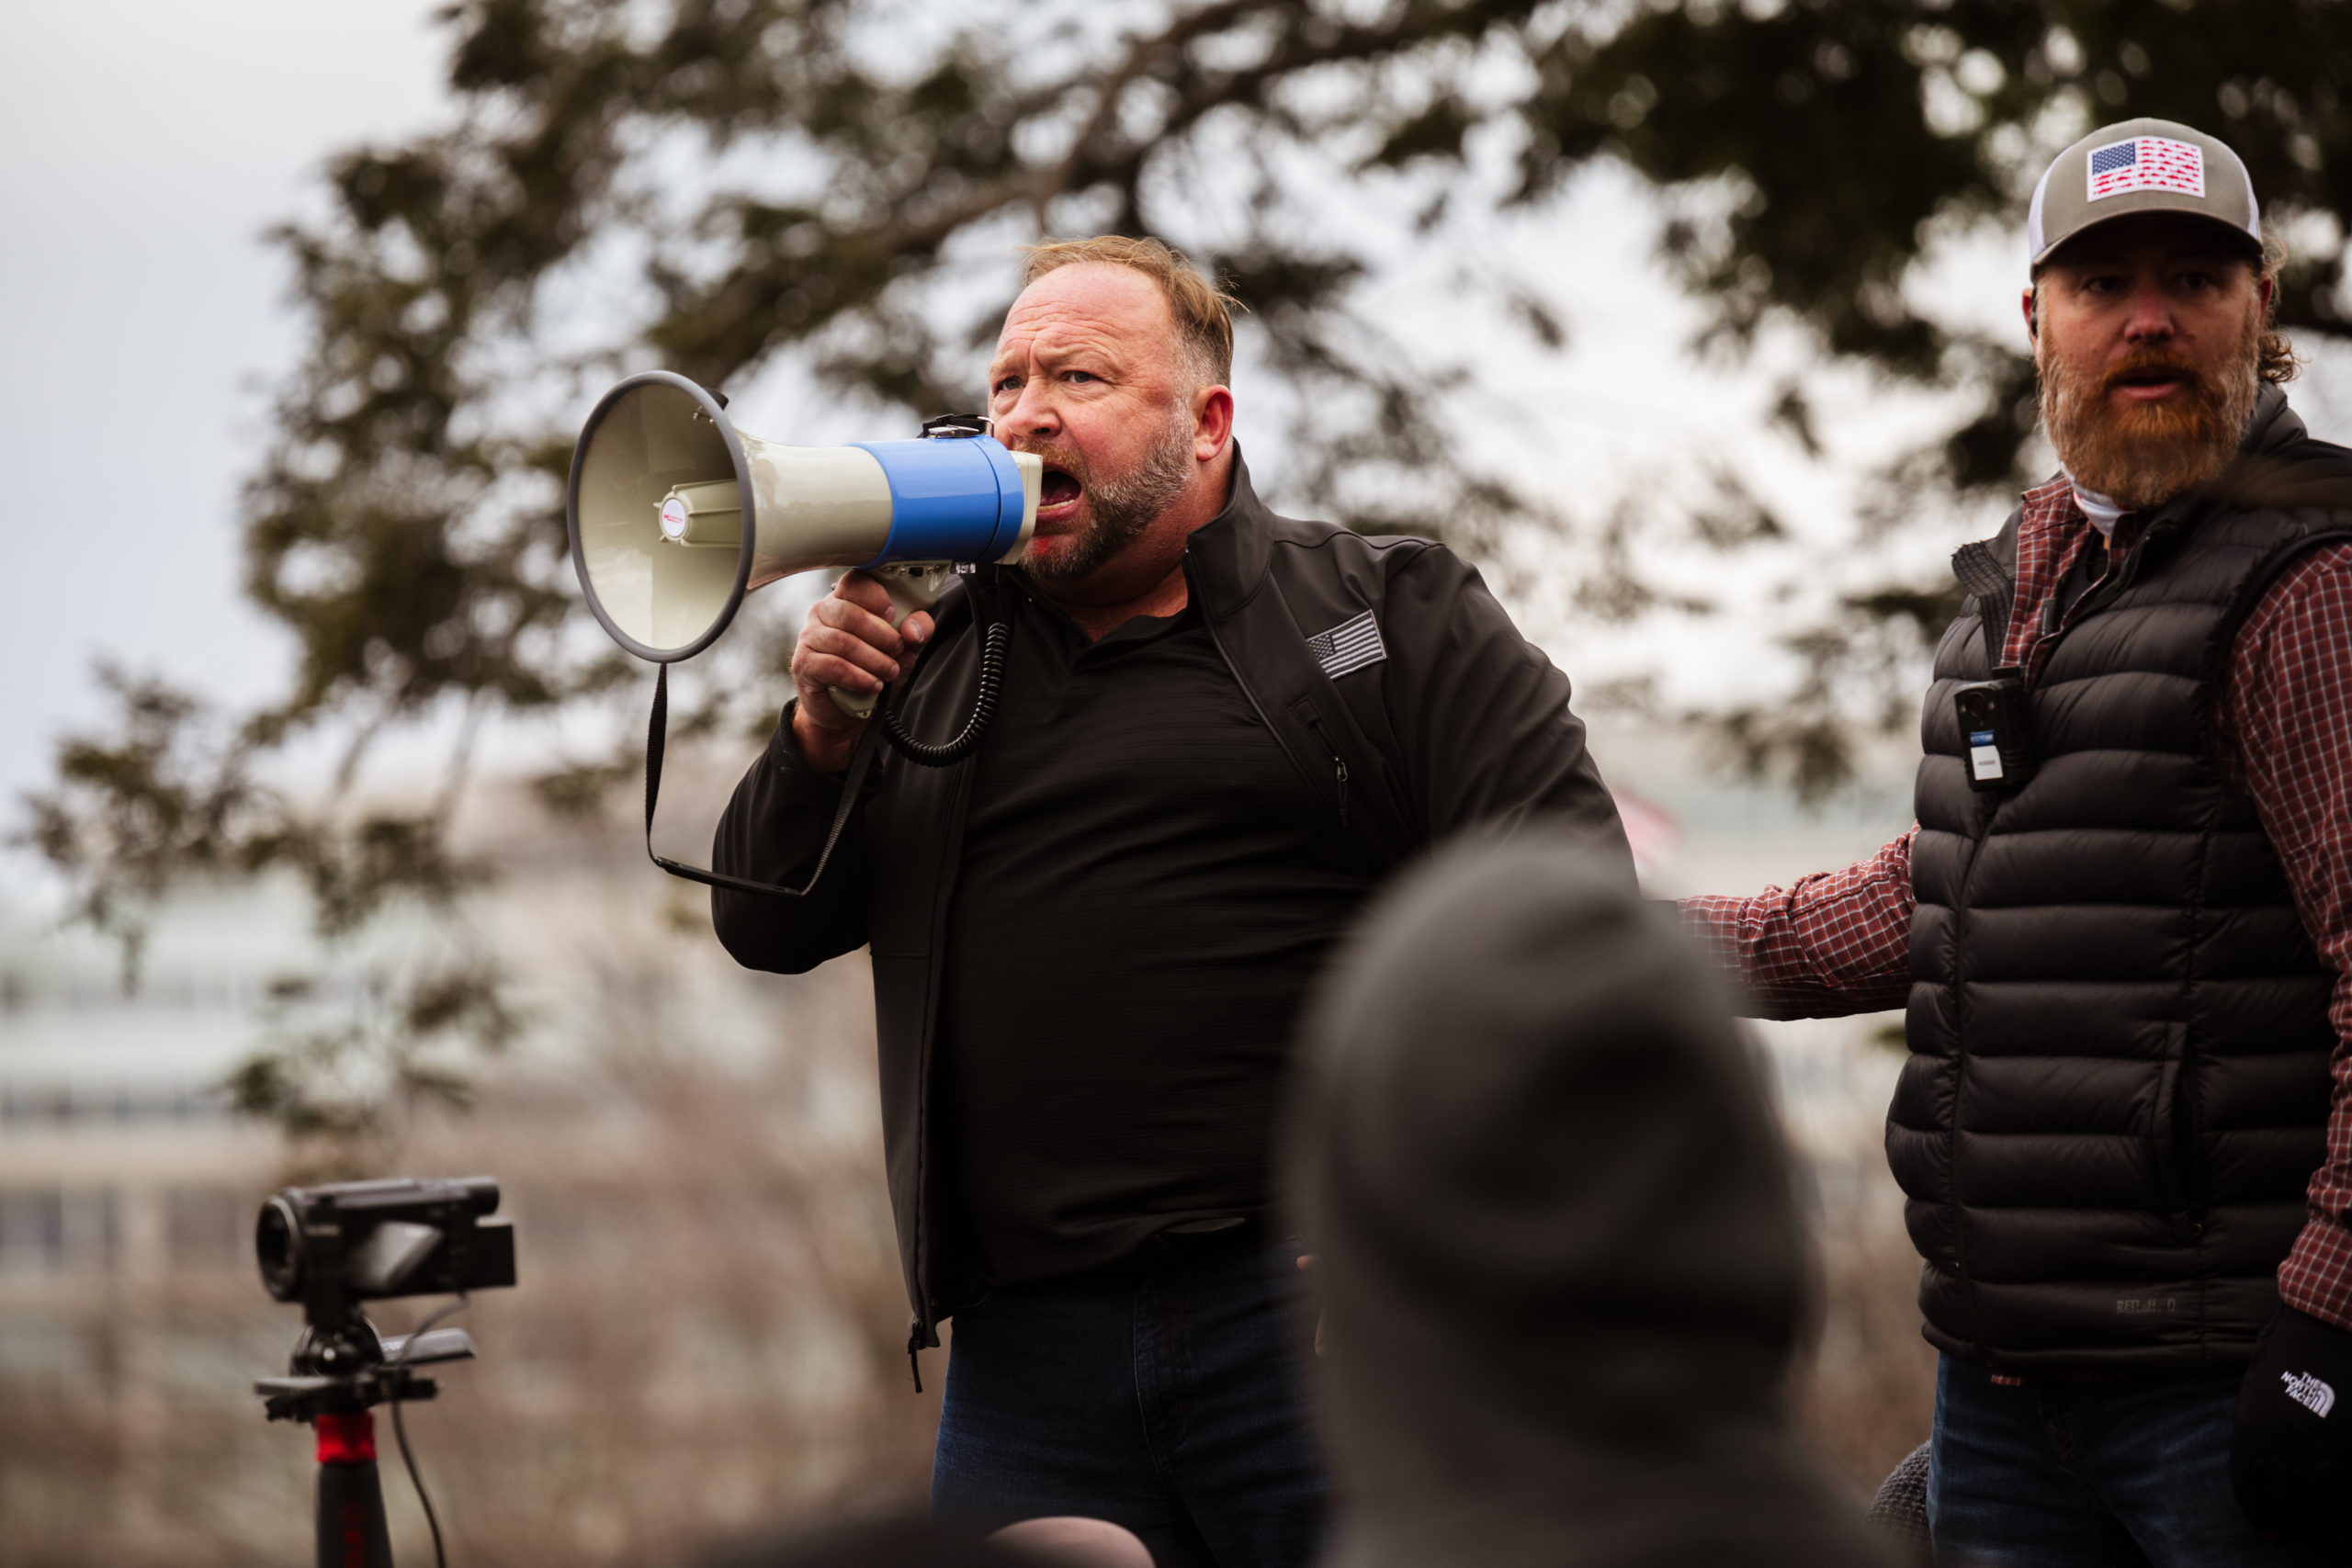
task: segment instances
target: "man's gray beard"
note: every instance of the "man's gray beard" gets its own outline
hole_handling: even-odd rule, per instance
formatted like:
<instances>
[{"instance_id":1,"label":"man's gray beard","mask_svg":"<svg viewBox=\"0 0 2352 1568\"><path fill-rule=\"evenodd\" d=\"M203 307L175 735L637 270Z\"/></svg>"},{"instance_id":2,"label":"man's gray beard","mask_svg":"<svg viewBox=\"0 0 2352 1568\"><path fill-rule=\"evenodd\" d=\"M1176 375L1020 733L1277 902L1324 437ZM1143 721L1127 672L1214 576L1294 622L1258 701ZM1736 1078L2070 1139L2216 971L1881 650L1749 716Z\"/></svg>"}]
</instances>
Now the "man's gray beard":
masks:
<instances>
[{"instance_id":1,"label":"man's gray beard","mask_svg":"<svg viewBox=\"0 0 2352 1568\"><path fill-rule=\"evenodd\" d=\"M1116 480L1086 476L1082 479L1091 509L1091 525L1065 556L1046 561L1031 556L1024 563L1025 570L1040 581L1065 582L1083 579L1114 558L1144 532L1171 504L1193 473L1193 425L1186 404L1173 404L1163 434L1136 469Z\"/></svg>"},{"instance_id":2,"label":"man's gray beard","mask_svg":"<svg viewBox=\"0 0 2352 1568\"><path fill-rule=\"evenodd\" d=\"M2250 309L2238 351L2218 378L2196 376L2180 407L2115 410L2106 400L2112 371L2083 371L2045 352L2037 355L2043 427L2074 483L2132 511L2149 510L2218 477L2234 456L2259 394L2260 307Z\"/></svg>"}]
</instances>

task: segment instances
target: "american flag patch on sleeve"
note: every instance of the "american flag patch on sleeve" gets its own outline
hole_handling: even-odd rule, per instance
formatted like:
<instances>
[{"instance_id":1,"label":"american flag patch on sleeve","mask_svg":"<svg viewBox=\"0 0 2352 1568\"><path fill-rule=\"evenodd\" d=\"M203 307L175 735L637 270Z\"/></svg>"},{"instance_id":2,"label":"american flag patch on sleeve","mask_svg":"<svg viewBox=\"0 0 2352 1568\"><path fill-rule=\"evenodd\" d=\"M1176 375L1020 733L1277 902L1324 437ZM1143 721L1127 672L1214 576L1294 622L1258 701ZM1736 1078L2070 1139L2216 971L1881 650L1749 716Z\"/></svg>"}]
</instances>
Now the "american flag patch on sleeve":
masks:
<instances>
[{"instance_id":1,"label":"american flag patch on sleeve","mask_svg":"<svg viewBox=\"0 0 2352 1568\"><path fill-rule=\"evenodd\" d=\"M1387 653L1373 613L1369 609L1358 616L1306 639L1306 647L1328 677L1334 679L1385 660Z\"/></svg>"}]
</instances>

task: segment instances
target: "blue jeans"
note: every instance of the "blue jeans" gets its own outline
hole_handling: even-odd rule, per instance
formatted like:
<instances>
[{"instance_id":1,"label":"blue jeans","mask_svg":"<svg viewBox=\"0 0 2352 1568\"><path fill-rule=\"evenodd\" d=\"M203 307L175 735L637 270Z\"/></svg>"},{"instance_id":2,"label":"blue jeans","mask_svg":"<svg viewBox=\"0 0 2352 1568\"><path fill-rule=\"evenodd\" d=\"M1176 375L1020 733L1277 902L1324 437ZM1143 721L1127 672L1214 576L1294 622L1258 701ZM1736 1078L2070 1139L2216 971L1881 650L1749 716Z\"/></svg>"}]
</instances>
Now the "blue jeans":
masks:
<instances>
[{"instance_id":1,"label":"blue jeans","mask_svg":"<svg viewBox=\"0 0 2352 1568\"><path fill-rule=\"evenodd\" d=\"M955 1316L931 1495L935 1518L988 1529L1035 1516L1078 1515L1111 1520L1140 1536L1160 1568L1306 1568L1319 1553L1325 1536L1326 1485L1304 1398L1299 1351L1313 1325L1304 1317L1294 1246L1270 1246L1251 1234L1154 1237L1132 1261L1068 1278L997 1290Z\"/></svg>"},{"instance_id":2,"label":"blue jeans","mask_svg":"<svg viewBox=\"0 0 2352 1568\"><path fill-rule=\"evenodd\" d=\"M1939 1563L2061 1568L2148 1564L2154 1568L2285 1568L2319 1560L2258 1538L2235 1500L2228 1464L2238 1372L2138 1375L2095 1381L2033 1377L2019 1385L1996 1384L1986 1370L1947 1355L1939 1361L1928 1491L1929 1530Z\"/></svg>"}]
</instances>

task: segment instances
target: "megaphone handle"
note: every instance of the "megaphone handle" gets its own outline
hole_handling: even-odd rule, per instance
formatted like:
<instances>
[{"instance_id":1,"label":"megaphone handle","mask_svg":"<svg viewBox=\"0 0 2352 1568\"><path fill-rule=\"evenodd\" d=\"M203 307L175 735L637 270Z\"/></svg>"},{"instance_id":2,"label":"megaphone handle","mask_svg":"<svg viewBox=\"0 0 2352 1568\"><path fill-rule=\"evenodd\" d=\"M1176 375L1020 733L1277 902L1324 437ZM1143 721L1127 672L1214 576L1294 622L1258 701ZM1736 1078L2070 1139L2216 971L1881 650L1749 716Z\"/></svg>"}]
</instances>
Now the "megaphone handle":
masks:
<instances>
[{"instance_id":1,"label":"megaphone handle","mask_svg":"<svg viewBox=\"0 0 2352 1568\"><path fill-rule=\"evenodd\" d=\"M831 826L816 865L802 886L792 888L687 865L655 853L651 840L666 742L667 662L658 665L656 690L650 716L646 754L645 841L649 857L656 865L673 875L706 886L737 892L791 898L805 897L815 888L860 797L880 739L880 726L870 726L855 747Z\"/></svg>"},{"instance_id":2,"label":"megaphone handle","mask_svg":"<svg viewBox=\"0 0 2352 1568\"><path fill-rule=\"evenodd\" d=\"M827 691L829 698L845 716L861 720L870 719L877 707L883 693L879 691L872 693L854 693L836 686L828 686Z\"/></svg>"},{"instance_id":3,"label":"megaphone handle","mask_svg":"<svg viewBox=\"0 0 2352 1568\"><path fill-rule=\"evenodd\" d=\"M910 614L932 610L956 572L952 562L916 561L889 563L865 570L883 586L898 614L895 624L901 625ZM871 718L881 700L882 693L852 693L838 687L827 687L829 697L845 716L863 720Z\"/></svg>"}]
</instances>

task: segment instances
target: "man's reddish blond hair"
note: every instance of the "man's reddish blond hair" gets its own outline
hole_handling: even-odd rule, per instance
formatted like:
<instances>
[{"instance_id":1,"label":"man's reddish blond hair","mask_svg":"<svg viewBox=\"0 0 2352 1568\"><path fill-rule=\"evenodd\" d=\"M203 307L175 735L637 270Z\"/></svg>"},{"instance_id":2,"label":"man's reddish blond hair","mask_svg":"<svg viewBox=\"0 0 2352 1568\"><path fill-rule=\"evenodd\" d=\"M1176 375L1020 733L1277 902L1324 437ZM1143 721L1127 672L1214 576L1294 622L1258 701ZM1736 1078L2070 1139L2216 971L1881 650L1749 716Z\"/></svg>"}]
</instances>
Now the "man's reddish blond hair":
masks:
<instances>
[{"instance_id":1,"label":"man's reddish blond hair","mask_svg":"<svg viewBox=\"0 0 2352 1568\"><path fill-rule=\"evenodd\" d=\"M1086 239L1056 241L1027 247L1023 287L1066 265L1096 263L1123 266L1144 274L1158 285L1170 309L1182 352L1202 387L1227 384L1230 378L1234 336L1232 312L1240 303L1201 274L1182 254L1157 239L1108 235Z\"/></svg>"}]
</instances>

